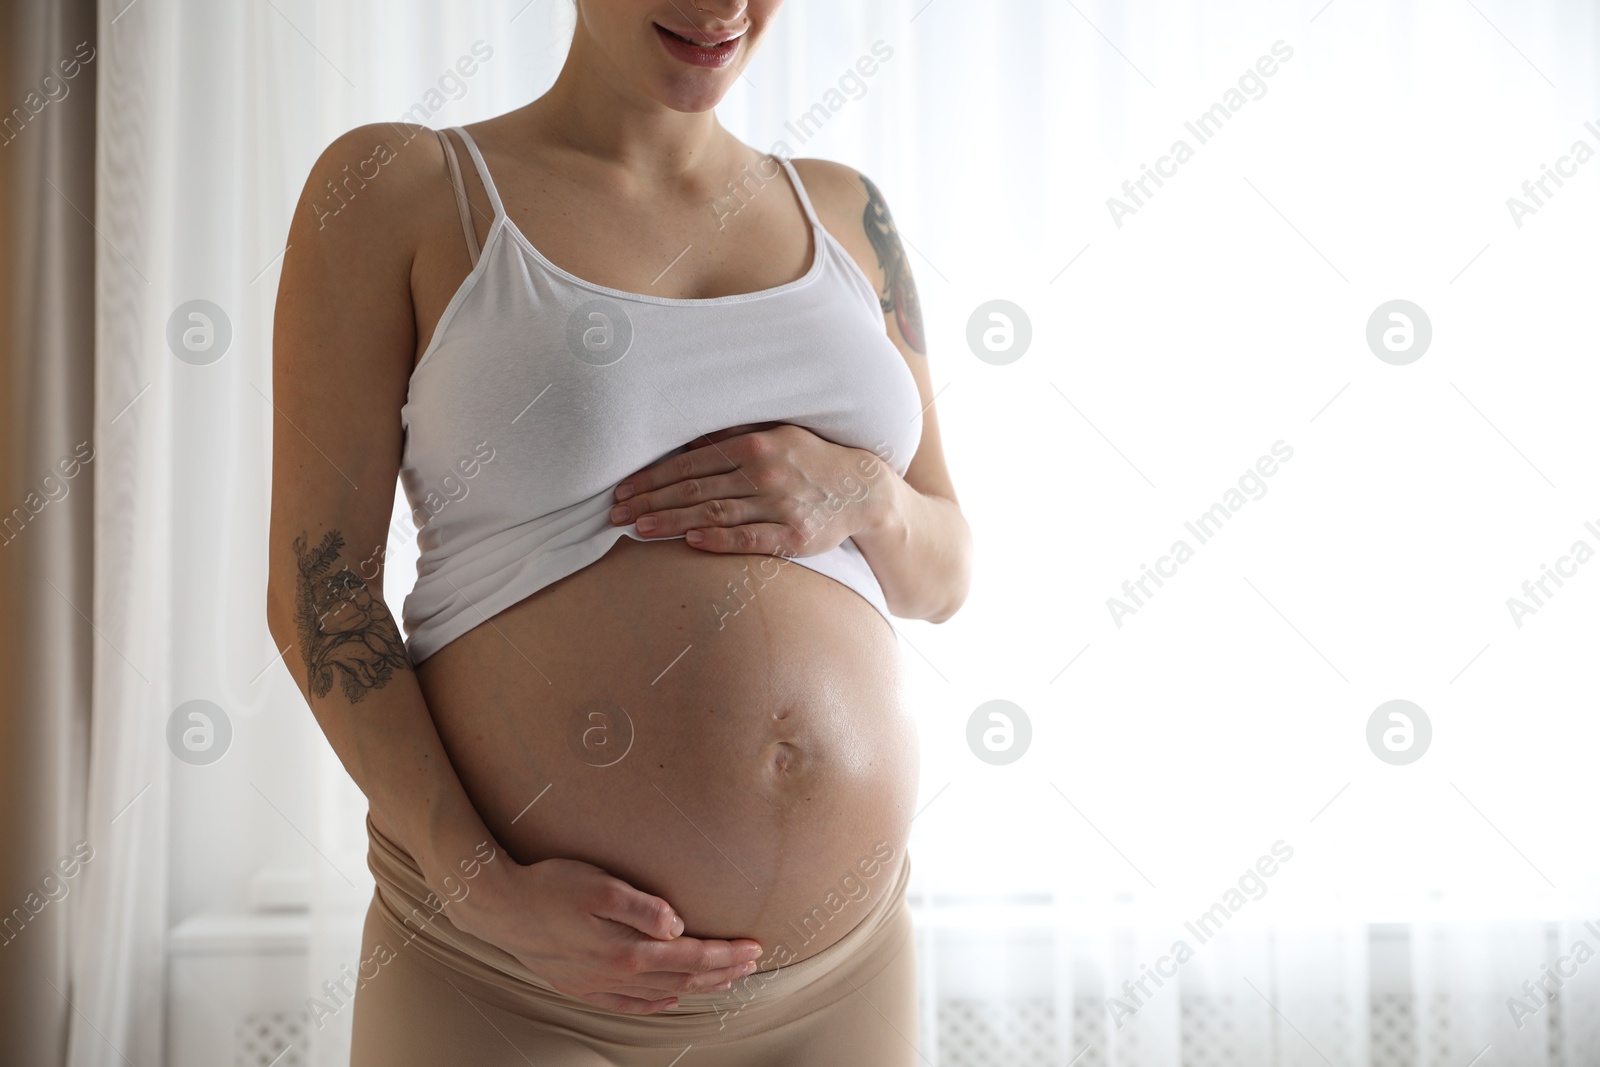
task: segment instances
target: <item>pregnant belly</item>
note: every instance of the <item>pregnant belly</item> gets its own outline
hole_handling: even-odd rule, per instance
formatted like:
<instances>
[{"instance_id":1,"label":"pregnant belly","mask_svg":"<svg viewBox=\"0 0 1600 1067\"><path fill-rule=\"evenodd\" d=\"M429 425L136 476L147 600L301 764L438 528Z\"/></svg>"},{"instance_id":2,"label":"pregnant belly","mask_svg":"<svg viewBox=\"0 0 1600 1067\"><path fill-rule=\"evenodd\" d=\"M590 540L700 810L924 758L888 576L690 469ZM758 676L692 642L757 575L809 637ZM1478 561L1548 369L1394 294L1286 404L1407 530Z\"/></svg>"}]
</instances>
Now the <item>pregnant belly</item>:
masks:
<instances>
[{"instance_id":1,"label":"pregnant belly","mask_svg":"<svg viewBox=\"0 0 1600 1067\"><path fill-rule=\"evenodd\" d=\"M421 663L418 678L452 763L491 831L519 863L557 857L585 860L674 905L693 937L755 937L772 964L805 958L836 942L863 918L891 883L902 859L916 792L917 746L914 728L902 708L897 640L874 608L847 587L800 565L765 557L712 555L675 541L645 543L623 538L602 560L516 604Z\"/></svg>"}]
</instances>

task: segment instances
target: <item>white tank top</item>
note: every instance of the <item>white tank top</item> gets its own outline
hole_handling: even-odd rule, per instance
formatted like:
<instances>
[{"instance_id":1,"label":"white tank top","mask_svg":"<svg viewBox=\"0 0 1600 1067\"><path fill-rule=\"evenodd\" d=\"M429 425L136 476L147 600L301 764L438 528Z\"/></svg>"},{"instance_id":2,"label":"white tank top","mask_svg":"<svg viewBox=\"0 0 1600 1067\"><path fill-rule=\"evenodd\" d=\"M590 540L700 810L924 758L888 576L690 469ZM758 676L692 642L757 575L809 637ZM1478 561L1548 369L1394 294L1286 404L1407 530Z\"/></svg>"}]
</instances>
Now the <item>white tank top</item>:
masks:
<instances>
[{"instance_id":1,"label":"white tank top","mask_svg":"<svg viewBox=\"0 0 1600 1067\"><path fill-rule=\"evenodd\" d=\"M419 526L417 580L402 609L409 653L414 663L538 590L599 560L621 537L645 538L608 520L615 487L624 477L679 452L701 435L743 424L778 422L799 425L834 443L873 451L903 475L920 441L922 418L918 389L903 357L888 336L878 294L846 250L822 227L790 162L780 160L813 232L813 260L803 277L770 289L715 298L677 299L631 293L584 281L548 261L510 219L471 135L458 127L495 212L480 254L453 151L442 132L474 267L452 297L411 377L401 419L404 436L400 480ZM792 560L852 588L888 618L882 589L858 547L849 538L832 550ZM836 491L857 496L868 481ZM725 591L708 591L707 612Z\"/></svg>"}]
</instances>

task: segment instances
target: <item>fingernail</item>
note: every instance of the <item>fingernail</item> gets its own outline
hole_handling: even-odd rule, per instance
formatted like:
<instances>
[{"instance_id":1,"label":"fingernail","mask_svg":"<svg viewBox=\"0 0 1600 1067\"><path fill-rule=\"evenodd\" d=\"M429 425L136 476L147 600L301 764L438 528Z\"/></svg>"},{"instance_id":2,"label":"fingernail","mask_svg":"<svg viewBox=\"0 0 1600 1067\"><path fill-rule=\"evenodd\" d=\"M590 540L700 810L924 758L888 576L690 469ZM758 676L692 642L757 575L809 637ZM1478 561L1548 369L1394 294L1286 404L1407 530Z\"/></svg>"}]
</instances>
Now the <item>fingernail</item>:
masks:
<instances>
[{"instance_id":1,"label":"fingernail","mask_svg":"<svg viewBox=\"0 0 1600 1067\"><path fill-rule=\"evenodd\" d=\"M741 974L749 974L755 971L757 964L753 961L744 964L741 970Z\"/></svg>"},{"instance_id":2,"label":"fingernail","mask_svg":"<svg viewBox=\"0 0 1600 1067\"><path fill-rule=\"evenodd\" d=\"M682 918L675 915L672 920L671 927L672 936L675 937L681 935L684 929L684 924Z\"/></svg>"},{"instance_id":3,"label":"fingernail","mask_svg":"<svg viewBox=\"0 0 1600 1067\"><path fill-rule=\"evenodd\" d=\"M626 500L634 494L634 490L630 483L626 482L621 482L616 488L615 494L617 501Z\"/></svg>"},{"instance_id":4,"label":"fingernail","mask_svg":"<svg viewBox=\"0 0 1600 1067\"><path fill-rule=\"evenodd\" d=\"M699 544L703 542L704 538L704 533L700 530L691 530L686 532L685 539L689 544Z\"/></svg>"},{"instance_id":5,"label":"fingernail","mask_svg":"<svg viewBox=\"0 0 1600 1067\"><path fill-rule=\"evenodd\" d=\"M628 521L630 517L630 509L624 505L616 505L610 511L610 517L612 522L617 523L624 523Z\"/></svg>"},{"instance_id":6,"label":"fingernail","mask_svg":"<svg viewBox=\"0 0 1600 1067\"><path fill-rule=\"evenodd\" d=\"M657 519L652 516L643 516L638 519L636 525L637 529L642 533L649 533L654 531L657 527Z\"/></svg>"}]
</instances>

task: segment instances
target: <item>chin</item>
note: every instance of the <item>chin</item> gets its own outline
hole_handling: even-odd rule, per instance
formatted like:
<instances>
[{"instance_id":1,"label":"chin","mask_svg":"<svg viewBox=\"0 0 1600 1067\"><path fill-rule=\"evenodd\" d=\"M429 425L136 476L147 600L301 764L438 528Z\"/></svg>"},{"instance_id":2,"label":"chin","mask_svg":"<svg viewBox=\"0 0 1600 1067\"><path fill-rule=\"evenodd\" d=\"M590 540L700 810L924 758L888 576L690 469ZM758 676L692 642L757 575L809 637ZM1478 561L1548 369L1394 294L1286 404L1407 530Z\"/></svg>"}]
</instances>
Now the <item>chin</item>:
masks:
<instances>
[{"instance_id":1,"label":"chin","mask_svg":"<svg viewBox=\"0 0 1600 1067\"><path fill-rule=\"evenodd\" d=\"M579 0L580 33L585 39L574 46L606 55L606 65L632 85L633 90L678 113L705 113L717 107L752 58L755 50L781 4L781 0L705 0L693 5L676 0Z\"/></svg>"},{"instance_id":2,"label":"chin","mask_svg":"<svg viewBox=\"0 0 1600 1067\"><path fill-rule=\"evenodd\" d=\"M679 113L693 114L709 112L719 105L730 86L720 85L712 87L701 86L663 85L650 95L664 106Z\"/></svg>"},{"instance_id":3,"label":"chin","mask_svg":"<svg viewBox=\"0 0 1600 1067\"><path fill-rule=\"evenodd\" d=\"M645 44L648 54L634 69L651 72L647 93L664 106L681 113L698 113L711 110L721 102L750 60L759 31L752 25L733 44L737 50L725 65L719 67L699 68L676 57L663 44L654 28Z\"/></svg>"}]
</instances>

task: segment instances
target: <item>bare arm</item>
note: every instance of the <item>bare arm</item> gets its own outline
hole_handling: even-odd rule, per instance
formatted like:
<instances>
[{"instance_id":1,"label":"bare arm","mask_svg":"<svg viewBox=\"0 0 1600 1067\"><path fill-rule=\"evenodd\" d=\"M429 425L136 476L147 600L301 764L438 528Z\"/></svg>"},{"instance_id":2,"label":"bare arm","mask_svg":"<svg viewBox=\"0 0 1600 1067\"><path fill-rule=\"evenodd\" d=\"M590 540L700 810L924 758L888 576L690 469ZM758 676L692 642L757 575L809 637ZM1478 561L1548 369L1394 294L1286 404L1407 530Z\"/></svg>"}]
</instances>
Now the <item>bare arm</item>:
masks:
<instances>
[{"instance_id":1,"label":"bare arm","mask_svg":"<svg viewBox=\"0 0 1600 1067\"><path fill-rule=\"evenodd\" d=\"M448 759L382 591L384 555L402 447L400 418L417 345L411 278L422 243L441 232L461 241L440 147L432 134L415 127L384 125L358 128L335 141L314 166L291 227L275 317L273 399L275 410L268 602L268 627L330 744L370 804L374 822L412 855L454 924L511 952L562 991L614 1010L641 1013L672 1006L675 993L722 986L762 951L754 942L707 941L679 936L683 926L668 902L641 892L595 867L563 858L518 866L494 841ZM468 253L460 247L460 272L466 274Z\"/></svg>"},{"instance_id":2,"label":"bare arm","mask_svg":"<svg viewBox=\"0 0 1600 1067\"><path fill-rule=\"evenodd\" d=\"M869 179L842 166L819 160L796 160L823 223L840 240L878 290L887 331L909 366L924 407L921 439L916 453L903 478L881 463L861 526L850 534L880 580L888 607L894 615L943 623L964 604L971 582L971 532L958 502L943 451L925 345L920 303L905 249L882 194Z\"/></svg>"},{"instance_id":3,"label":"bare arm","mask_svg":"<svg viewBox=\"0 0 1600 1067\"><path fill-rule=\"evenodd\" d=\"M448 761L382 593L384 553L401 449L399 420L415 345L409 277L416 227L377 224L417 190L418 169L404 157L419 152L398 127L367 127L344 135L317 161L291 227L274 322L273 492L269 544L268 625L331 746L370 802L376 820L412 853L437 892L451 870L490 837ZM366 187L339 184L381 151L394 157ZM328 182L354 198L346 204L329 192Z\"/></svg>"}]
</instances>

